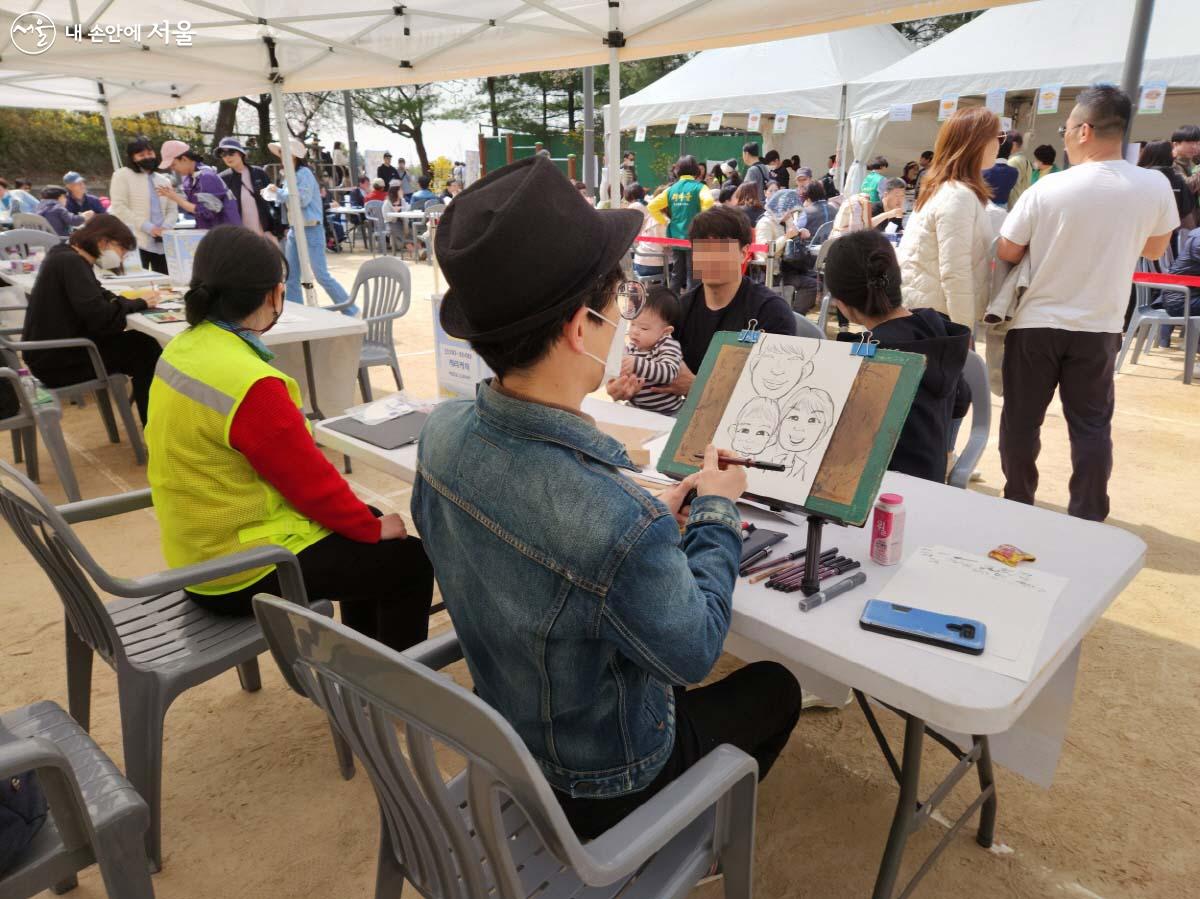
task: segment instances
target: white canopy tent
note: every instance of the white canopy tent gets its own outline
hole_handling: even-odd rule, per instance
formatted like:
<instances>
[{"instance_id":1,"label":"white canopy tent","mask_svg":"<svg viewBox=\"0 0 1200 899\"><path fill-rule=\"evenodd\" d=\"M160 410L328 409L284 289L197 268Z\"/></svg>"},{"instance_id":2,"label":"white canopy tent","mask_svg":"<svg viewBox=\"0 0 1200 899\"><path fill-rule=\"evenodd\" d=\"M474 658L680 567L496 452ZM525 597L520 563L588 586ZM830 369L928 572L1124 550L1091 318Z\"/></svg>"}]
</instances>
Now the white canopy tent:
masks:
<instances>
[{"instance_id":1,"label":"white canopy tent","mask_svg":"<svg viewBox=\"0 0 1200 899\"><path fill-rule=\"evenodd\" d=\"M17 82L22 92L69 92L72 78L94 80L113 85L103 109L107 114L136 112L270 91L284 133L282 92L376 87L609 63L612 110L620 121L619 61L824 32L833 29L923 17L977 7L980 0L849 0L833 6L823 0L759 0L731 12L727 5L708 0L426 0L420 6L371 4L369 0L354 0L350 8L315 0L35 0L27 13L0 12L0 91ZM52 21L56 34L50 46L32 46L31 33L12 30L14 25L25 27L38 15ZM618 188L619 129L610 128L608 160L614 193ZM311 299L311 276L303 241L299 241L302 278ZM288 214L293 224L302 221L297 200L291 191ZM287 178L295 178L291 159L283 160ZM96 93L80 93L83 101L96 102Z\"/></svg>"}]
</instances>

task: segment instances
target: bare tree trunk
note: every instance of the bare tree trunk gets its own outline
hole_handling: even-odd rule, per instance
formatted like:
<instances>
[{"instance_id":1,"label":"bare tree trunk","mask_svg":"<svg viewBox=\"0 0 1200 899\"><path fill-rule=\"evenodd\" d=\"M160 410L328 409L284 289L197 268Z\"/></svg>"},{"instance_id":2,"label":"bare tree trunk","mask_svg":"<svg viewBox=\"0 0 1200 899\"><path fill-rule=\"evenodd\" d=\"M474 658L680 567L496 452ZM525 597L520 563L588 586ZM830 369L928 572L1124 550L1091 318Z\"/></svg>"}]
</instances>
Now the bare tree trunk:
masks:
<instances>
[{"instance_id":1,"label":"bare tree trunk","mask_svg":"<svg viewBox=\"0 0 1200 899\"><path fill-rule=\"evenodd\" d=\"M232 134L236 125L236 116L239 98L220 100L212 141L214 148L223 138Z\"/></svg>"},{"instance_id":2,"label":"bare tree trunk","mask_svg":"<svg viewBox=\"0 0 1200 899\"><path fill-rule=\"evenodd\" d=\"M498 114L496 88L496 80L494 76L490 76L486 78L486 83L489 100L489 111L493 138L499 136Z\"/></svg>"},{"instance_id":3,"label":"bare tree trunk","mask_svg":"<svg viewBox=\"0 0 1200 899\"><path fill-rule=\"evenodd\" d=\"M426 148L423 137L422 123L418 121L413 123L412 138L416 148L422 173L431 174L432 170L429 164L428 154Z\"/></svg>"},{"instance_id":4,"label":"bare tree trunk","mask_svg":"<svg viewBox=\"0 0 1200 899\"><path fill-rule=\"evenodd\" d=\"M567 104L568 126L568 131L572 133L575 129L576 109L575 95L576 94L573 79L567 83Z\"/></svg>"}]
</instances>

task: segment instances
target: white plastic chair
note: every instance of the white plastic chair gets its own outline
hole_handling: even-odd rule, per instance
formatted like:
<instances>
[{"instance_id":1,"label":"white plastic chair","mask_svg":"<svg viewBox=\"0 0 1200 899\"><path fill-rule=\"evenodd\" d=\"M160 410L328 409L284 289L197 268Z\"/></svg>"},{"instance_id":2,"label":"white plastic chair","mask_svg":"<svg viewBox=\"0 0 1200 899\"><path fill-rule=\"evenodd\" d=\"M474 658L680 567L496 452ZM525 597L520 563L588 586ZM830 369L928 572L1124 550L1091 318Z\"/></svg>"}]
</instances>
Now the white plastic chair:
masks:
<instances>
[{"instance_id":1,"label":"white plastic chair","mask_svg":"<svg viewBox=\"0 0 1200 899\"><path fill-rule=\"evenodd\" d=\"M394 321L408 313L411 296L411 275L406 262L392 255L365 261L357 273L350 298L347 302L326 307L332 310L340 311L357 305L361 310L362 320L369 326L361 351L358 373L360 389L364 402L370 402L373 398L368 372L370 367L387 366L391 369L398 390L403 390L403 381L393 336Z\"/></svg>"},{"instance_id":2,"label":"white plastic chair","mask_svg":"<svg viewBox=\"0 0 1200 899\"><path fill-rule=\"evenodd\" d=\"M1148 353L1154 341L1148 339L1158 328L1178 326L1183 329L1184 368L1183 373L1183 384L1191 384L1193 376L1197 349L1200 344L1200 329L1191 324L1189 291L1185 288L1161 288L1161 295L1183 294L1182 315L1172 316L1164 309L1152 307L1155 288L1148 285L1135 284L1136 305L1123 339L1116 366L1119 372L1132 345L1133 351L1131 363L1136 365L1141 352ZM1150 273L1165 272L1169 267L1169 254L1157 263L1143 258L1138 259L1137 271Z\"/></svg>"}]
</instances>

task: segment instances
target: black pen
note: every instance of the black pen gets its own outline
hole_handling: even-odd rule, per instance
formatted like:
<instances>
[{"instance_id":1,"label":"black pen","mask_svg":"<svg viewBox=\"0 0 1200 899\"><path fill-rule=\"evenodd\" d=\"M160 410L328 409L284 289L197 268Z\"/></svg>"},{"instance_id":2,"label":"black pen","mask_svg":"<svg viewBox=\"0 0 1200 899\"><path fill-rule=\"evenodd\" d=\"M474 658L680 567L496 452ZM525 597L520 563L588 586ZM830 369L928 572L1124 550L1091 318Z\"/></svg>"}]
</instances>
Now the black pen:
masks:
<instances>
[{"instance_id":1,"label":"black pen","mask_svg":"<svg viewBox=\"0 0 1200 899\"><path fill-rule=\"evenodd\" d=\"M785 464L758 461L758 460L721 457L718 462L725 464L776 472L783 472L787 470ZM694 454L693 458L700 459L705 457L701 454Z\"/></svg>"},{"instance_id":2,"label":"black pen","mask_svg":"<svg viewBox=\"0 0 1200 899\"><path fill-rule=\"evenodd\" d=\"M739 566L739 576L744 576L747 572L744 570L772 553L770 547L765 547L755 552L749 557L741 562Z\"/></svg>"}]
</instances>

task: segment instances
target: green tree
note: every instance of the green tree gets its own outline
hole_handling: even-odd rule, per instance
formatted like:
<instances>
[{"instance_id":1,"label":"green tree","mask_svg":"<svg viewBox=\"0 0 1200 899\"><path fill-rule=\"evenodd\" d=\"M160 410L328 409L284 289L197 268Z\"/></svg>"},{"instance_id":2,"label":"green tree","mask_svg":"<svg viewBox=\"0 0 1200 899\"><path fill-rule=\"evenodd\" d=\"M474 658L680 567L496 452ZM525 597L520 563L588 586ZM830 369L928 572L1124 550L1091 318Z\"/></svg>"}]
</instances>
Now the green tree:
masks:
<instances>
[{"instance_id":1,"label":"green tree","mask_svg":"<svg viewBox=\"0 0 1200 899\"><path fill-rule=\"evenodd\" d=\"M422 171L430 171L429 160L423 136L423 127L426 120L443 117L439 110L439 96L431 83L417 84L378 89L358 90L353 93L353 101L356 109L372 122L398 135L412 140L416 148Z\"/></svg>"},{"instance_id":2,"label":"green tree","mask_svg":"<svg viewBox=\"0 0 1200 899\"><path fill-rule=\"evenodd\" d=\"M984 10L977 10L897 23L893 26L905 37L921 48L940 39L980 15Z\"/></svg>"}]
</instances>

